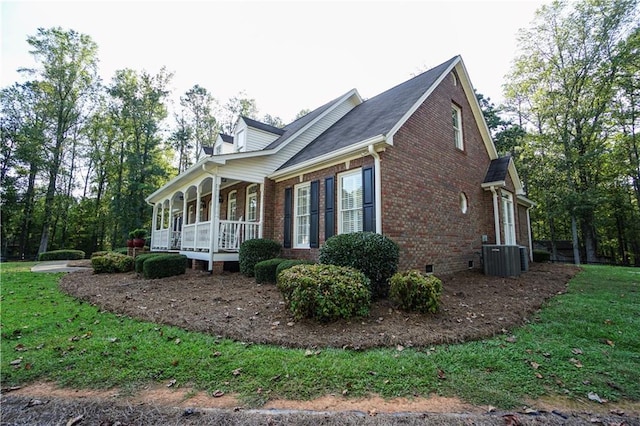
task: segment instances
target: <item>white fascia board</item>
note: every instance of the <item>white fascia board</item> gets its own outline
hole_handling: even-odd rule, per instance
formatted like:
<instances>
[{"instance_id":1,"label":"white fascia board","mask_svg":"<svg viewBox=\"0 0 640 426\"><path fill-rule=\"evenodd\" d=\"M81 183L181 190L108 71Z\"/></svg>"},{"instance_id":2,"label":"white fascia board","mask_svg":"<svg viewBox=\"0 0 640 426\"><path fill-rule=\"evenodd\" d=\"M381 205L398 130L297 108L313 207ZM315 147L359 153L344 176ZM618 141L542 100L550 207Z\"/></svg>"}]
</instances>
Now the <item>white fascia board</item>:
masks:
<instances>
[{"instance_id":1,"label":"white fascia board","mask_svg":"<svg viewBox=\"0 0 640 426\"><path fill-rule=\"evenodd\" d=\"M479 129L488 154L491 160L498 158L498 153L493 141L480 106L475 94L473 87L464 63L461 58L460 58L455 67L464 89L469 104L470 104L476 122Z\"/></svg>"},{"instance_id":2,"label":"white fascia board","mask_svg":"<svg viewBox=\"0 0 640 426\"><path fill-rule=\"evenodd\" d=\"M519 195L524 195L524 189L513 160L513 158L511 158L508 166L508 170L514 185L516 194Z\"/></svg>"},{"instance_id":3,"label":"white fascia board","mask_svg":"<svg viewBox=\"0 0 640 426\"><path fill-rule=\"evenodd\" d=\"M506 183L503 179L502 181L498 181L482 183L481 186L483 188L486 190L489 190L493 187L505 187L506 185Z\"/></svg>"},{"instance_id":4,"label":"white fascia board","mask_svg":"<svg viewBox=\"0 0 640 426\"><path fill-rule=\"evenodd\" d=\"M314 125L323 118L335 109L341 104L345 102L354 95L357 101L357 104L361 104L363 100L356 89L352 89L335 102L334 104L313 120L293 134L271 151L275 153L282 149L298 136Z\"/></svg>"},{"instance_id":5,"label":"white fascia board","mask_svg":"<svg viewBox=\"0 0 640 426\"><path fill-rule=\"evenodd\" d=\"M392 128L387 134L392 146L393 140L393 136L415 112L424 102L428 97L442 81L451 71L455 67L458 62L461 62L461 57L459 56L452 63L438 78L412 106L403 116Z\"/></svg>"},{"instance_id":6,"label":"white fascia board","mask_svg":"<svg viewBox=\"0 0 640 426\"><path fill-rule=\"evenodd\" d=\"M524 195L518 195L516 196L518 203L528 208L531 207L533 207L537 205L538 204L528 198Z\"/></svg>"},{"instance_id":7,"label":"white fascia board","mask_svg":"<svg viewBox=\"0 0 640 426\"><path fill-rule=\"evenodd\" d=\"M203 172L203 168L210 164L215 166L224 165L225 161L219 158L221 156L207 156L202 159L182 173L172 179L147 197L145 199L146 203L151 203L151 200L157 198L164 193L173 191L182 186L184 182L190 180L192 176Z\"/></svg>"},{"instance_id":8,"label":"white fascia board","mask_svg":"<svg viewBox=\"0 0 640 426\"><path fill-rule=\"evenodd\" d=\"M319 164L326 163L341 157L363 149L367 149L369 145L383 142L388 144L387 139L384 135L381 134L357 143L312 159L277 171L267 177L274 180L282 180L289 177L298 175L306 169L318 166Z\"/></svg>"}]
</instances>

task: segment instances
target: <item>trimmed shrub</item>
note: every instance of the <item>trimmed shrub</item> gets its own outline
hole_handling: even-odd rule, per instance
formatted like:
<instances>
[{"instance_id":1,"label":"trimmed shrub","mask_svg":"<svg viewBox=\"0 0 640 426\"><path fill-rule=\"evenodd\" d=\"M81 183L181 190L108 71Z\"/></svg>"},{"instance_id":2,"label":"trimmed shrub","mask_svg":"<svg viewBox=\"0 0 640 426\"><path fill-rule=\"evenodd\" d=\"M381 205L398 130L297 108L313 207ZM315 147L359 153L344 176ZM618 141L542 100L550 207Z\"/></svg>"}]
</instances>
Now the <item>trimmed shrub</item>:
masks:
<instances>
[{"instance_id":1,"label":"trimmed shrub","mask_svg":"<svg viewBox=\"0 0 640 426\"><path fill-rule=\"evenodd\" d=\"M536 262L546 262L550 261L551 253L545 250L533 250L533 261Z\"/></svg>"},{"instance_id":2,"label":"trimmed shrub","mask_svg":"<svg viewBox=\"0 0 640 426\"><path fill-rule=\"evenodd\" d=\"M276 281L277 283L277 278L281 272L292 267L293 266L303 264L313 264L317 263L309 260L301 259L289 259L291 260L286 260L278 264L277 268L276 269Z\"/></svg>"},{"instance_id":3,"label":"trimmed shrub","mask_svg":"<svg viewBox=\"0 0 640 426\"><path fill-rule=\"evenodd\" d=\"M93 252L90 257L91 258L98 256L103 256L110 252L107 251L96 251L98 252Z\"/></svg>"},{"instance_id":4,"label":"trimmed shrub","mask_svg":"<svg viewBox=\"0 0 640 426\"><path fill-rule=\"evenodd\" d=\"M239 264L241 273L249 277L254 277L254 268L257 263L266 260L278 257L280 255L281 245L275 241L267 239L252 239L244 242L240 245L239 252Z\"/></svg>"},{"instance_id":5,"label":"trimmed shrub","mask_svg":"<svg viewBox=\"0 0 640 426\"><path fill-rule=\"evenodd\" d=\"M254 272L256 283L276 283L277 272L276 274L278 265L287 260L280 258L275 258L266 260L256 263L254 268Z\"/></svg>"},{"instance_id":6,"label":"trimmed shrub","mask_svg":"<svg viewBox=\"0 0 640 426\"><path fill-rule=\"evenodd\" d=\"M423 276L419 270L410 270L408 271L394 274L390 280L390 298L399 304L401 309L407 311L417 311L423 313L436 313L440 303L440 298L442 291L442 281L433 275Z\"/></svg>"},{"instance_id":7,"label":"trimmed shrub","mask_svg":"<svg viewBox=\"0 0 640 426\"><path fill-rule=\"evenodd\" d=\"M286 304L291 311L295 319L310 318L323 322L327 322L343 318L350 318L356 316L365 316L369 315L370 302L369 279L362 273L354 268L329 265L317 264L313 265L296 265L281 272L278 278L278 288L281 292Z\"/></svg>"},{"instance_id":8,"label":"trimmed shrub","mask_svg":"<svg viewBox=\"0 0 640 426\"><path fill-rule=\"evenodd\" d=\"M183 255L173 254L163 254L147 258L143 263L143 274L146 279L161 278L185 274L187 262L187 257Z\"/></svg>"},{"instance_id":9,"label":"trimmed shrub","mask_svg":"<svg viewBox=\"0 0 640 426\"><path fill-rule=\"evenodd\" d=\"M399 258L399 247L393 240L382 235L370 232L355 232L357 233L341 234L330 237L320 249L320 263L352 267L362 272L369 278L371 294L374 299L387 296L389 291L389 280L397 270Z\"/></svg>"},{"instance_id":10,"label":"trimmed shrub","mask_svg":"<svg viewBox=\"0 0 640 426\"><path fill-rule=\"evenodd\" d=\"M128 255L128 248L126 247L121 247L113 250L111 251L121 254Z\"/></svg>"},{"instance_id":11,"label":"trimmed shrub","mask_svg":"<svg viewBox=\"0 0 640 426\"><path fill-rule=\"evenodd\" d=\"M95 274L103 273L115 273L128 272L133 270L134 260L132 257L113 252L109 252L102 256L96 256L91 259L91 263Z\"/></svg>"},{"instance_id":12,"label":"trimmed shrub","mask_svg":"<svg viewBox=\"0 0 640 426\"><path fill-rule=\"evenodd\" d=\"M141 254L136 257L134 261L134 268L135 272L142 274L143 272L143 265L146 260L153 257L158 256L164 254L162 253L144 253L146 254Z\"/></svg>"},{"instance_id":13,"label":"trimmed shrub","mask_svg":"<svg viewBox=\"0 0 640 426\"><path fill-rule=\"evenodd\" d=\"M56 250L40 253L38 257L38 261L66 260L77 260L85 258L85 252L80 250Z\"/></svg>"}]
</instances>

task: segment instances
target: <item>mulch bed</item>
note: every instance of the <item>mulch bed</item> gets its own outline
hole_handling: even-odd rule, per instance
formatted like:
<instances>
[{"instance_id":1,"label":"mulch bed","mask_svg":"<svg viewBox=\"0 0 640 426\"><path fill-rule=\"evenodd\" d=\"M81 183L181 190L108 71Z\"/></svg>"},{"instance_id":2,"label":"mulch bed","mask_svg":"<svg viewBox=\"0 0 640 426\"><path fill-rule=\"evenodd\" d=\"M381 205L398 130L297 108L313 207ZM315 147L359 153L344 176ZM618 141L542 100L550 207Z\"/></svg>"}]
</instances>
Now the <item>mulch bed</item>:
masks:
<instances>
[{"instance_id":1,"label":"mulch bed","mask_svg":"<svg viewBox=\"0 0 640 426\"><path fill-rule=\"evenodd\" d=\"M273 284L256 284L254 279L235 273L211 275L205 272L190 270L184 275L160 279L146 280L134 273L118 274L93 274L92 270L65 274L60 283L61 290L80 299L94 304L102 309L140 319L246 342L261 343L300 348L332 347L354 349L378 347L423 347L438 344L477 340L507 332L516 326L535 320L535 314L548 299L566 291L568 282L580 269L571 265L532 263L529 271L518 277L507 278L487 276L476 270L440 276L443 282L443 294L439 313L429 315L403 312L387 299L373 303L369 317L322 324L310 320L294 321L285 306L280 293Z\"/></svg>"}]
</instances>

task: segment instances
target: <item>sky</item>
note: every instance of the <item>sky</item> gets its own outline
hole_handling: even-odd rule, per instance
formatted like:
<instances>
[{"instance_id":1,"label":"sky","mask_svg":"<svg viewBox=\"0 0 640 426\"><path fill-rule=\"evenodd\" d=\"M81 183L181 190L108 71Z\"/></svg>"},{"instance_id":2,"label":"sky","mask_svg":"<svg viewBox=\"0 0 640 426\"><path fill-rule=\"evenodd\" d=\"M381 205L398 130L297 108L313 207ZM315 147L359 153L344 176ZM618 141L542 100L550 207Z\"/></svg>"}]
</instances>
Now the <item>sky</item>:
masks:
<instances>
[{"instance_id":1,"label":"sky","mask_svg":"<svg viewBox=\"0 0 640 426\"><path fill-rule=\"evenodd\" d=\"M35 66L26 38L37 34L37 28L61 27L89 35L98 44L99 72L105 83L110 82L116 70L127 68L156 74L163 66L174 74L171 84L173 102L196 84L204 87L222 103L241 92L256 100L260 118L265 114L279 117L287 124L301 109L313 109L355 88L364 99L369 98L457 55L461 55L474 88L497 104L502 100L502 85L517 52L517 31L529 27L536 9L549 1L510 0L496 1L346 1L188 1L0 1L0 87L6 87L23 79L16 69Z\"/></svg>"}]
</instances>

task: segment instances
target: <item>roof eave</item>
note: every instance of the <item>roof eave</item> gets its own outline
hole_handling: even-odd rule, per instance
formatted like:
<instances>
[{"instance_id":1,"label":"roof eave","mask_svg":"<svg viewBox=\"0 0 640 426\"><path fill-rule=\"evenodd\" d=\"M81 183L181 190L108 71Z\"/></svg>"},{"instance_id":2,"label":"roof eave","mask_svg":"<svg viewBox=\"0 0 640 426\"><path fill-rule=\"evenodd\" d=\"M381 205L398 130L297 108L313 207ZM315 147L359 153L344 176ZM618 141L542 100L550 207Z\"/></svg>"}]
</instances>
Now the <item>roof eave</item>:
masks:
<instances>
[{"instance_id":1,"label":"roof eave","mask_svg":"<svg viewBox=\"0 0 640 426\"><path fill-rule=\"evenodd\" d=\"M499 180L501 181L483 182L480 186L486 190L490 190L493 187L505 187L506 185L506 181L504 180Z\"/></svg>"},{"instance_id":2,"label":"roof eave","mask_svg":"<svg viewBox=\"0 0 640 426\"><path fill-rule=\"evenodd\" d=\"M335 151L333 151L323 155L280 170L278 170L268 176L268 178L275 180L281 180L298 175L304 170L318 165L324 163L330 162L339 158L350 155L371 145L383 143L389 145L387 138L385 135L380 134L375 136Z\"/></svg>"}]
</instances>

